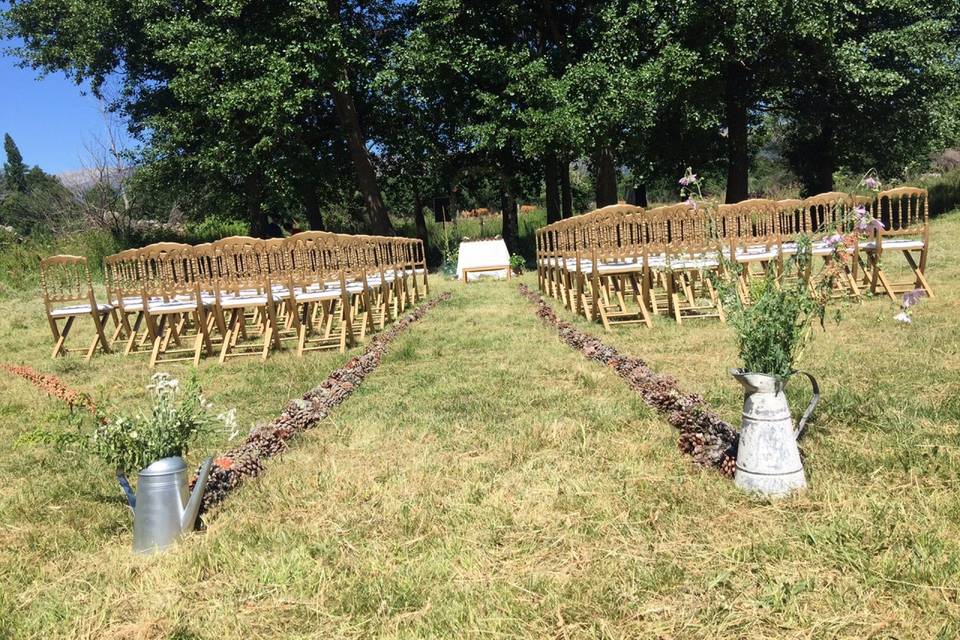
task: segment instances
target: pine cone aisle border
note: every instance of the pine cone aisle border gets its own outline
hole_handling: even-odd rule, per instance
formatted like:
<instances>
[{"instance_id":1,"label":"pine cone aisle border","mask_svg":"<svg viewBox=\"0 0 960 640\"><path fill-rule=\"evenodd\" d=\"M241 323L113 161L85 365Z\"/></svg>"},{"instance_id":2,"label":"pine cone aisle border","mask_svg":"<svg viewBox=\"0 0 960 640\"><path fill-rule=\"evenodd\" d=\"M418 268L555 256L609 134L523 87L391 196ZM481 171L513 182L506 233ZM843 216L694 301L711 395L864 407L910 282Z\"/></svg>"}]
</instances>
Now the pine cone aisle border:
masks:
<instances>
[{"instance_id":1,"label":"pine cone aisle border","mask_svg":"<svg viewBox=\"0 0 960 640\"><path fill-rule=\"evenodd\" d=\"M0 364L0 369L24 379L51 396L67 403L71 408L78 407L83 409L94 415L98 414L95 404L89 396L68 387L57 377L51 374L39 373L30 367L23 365Z\"/></svg>"},{"instance_id":2,"label":"pine cone aisle border","mask_svg":"<svg viewBox=\"0 0 960 640\"><path fill-rule=\"evenodd\" d=\"M280 415L271 422L254 428L244 442L233 449L214 458L201 507L201 513L222 501L230 491L238 486L244 477L255 477L264 471L264 460L285 451L290 440L300 432L315 426L350 395L363 380L378 367L390 344L401 332L420 319L430 310L452 296L447 292L421 305L392 325L387 331L374 337L361 355L352 358L346 365L331 372L325 380L298 399L294 399L287 403ZM190 482L191 490L197 478L196 472Z\"/></svg>"},{"instance_id":3,"label":"pine cone aisle border","mask_svg":"<svg viewBox=\"0 0 960 640\"><path fill-rule=\"evenodd\" d=\"M698 394L683 394L674 378L656 373L640 358L623 355L597 338L575 328L571 323L561 320L551 306L537 293L524 284L519 284L519 292L537 306L536 315L557 330L560 337L567 345L581 352L586 357L610 367L633 389L640 394L646 403L667 418L668 422L680 431L678 447L681 452L691 456L697 464L716 469L727 477L734 475L738 432L712 411Z\"/></svg>"}]
</instances>

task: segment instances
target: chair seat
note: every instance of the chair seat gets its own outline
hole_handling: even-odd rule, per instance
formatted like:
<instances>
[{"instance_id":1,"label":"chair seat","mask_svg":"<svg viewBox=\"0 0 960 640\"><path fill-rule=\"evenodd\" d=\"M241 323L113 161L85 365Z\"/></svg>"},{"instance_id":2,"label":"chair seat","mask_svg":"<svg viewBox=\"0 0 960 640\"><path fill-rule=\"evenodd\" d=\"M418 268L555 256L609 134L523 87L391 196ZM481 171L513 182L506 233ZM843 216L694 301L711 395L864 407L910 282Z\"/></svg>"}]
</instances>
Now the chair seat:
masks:
<instances>
[{"instance_id":1,"label":"chair seat","mask_svg":"<svg viewBox=\"0 0 960 640\"><path fill-rule=\"evenodd\" d=\"M187 312L197 310L197 304L195 300L181 300L176 299L167 302L154 300L148 301L148 312L153 313L164 313ZM205 300L204 306L210 305Z\"/></svg>"},{"instance_id":2,"label":"chair seat","mask_svg":"<svg viewBox=\"0 0 960 640\"><path fill-rule=\"evenodd\" d=\"M637 263L632 260L623 260L625 261L609 262L601 262L597 267L599 273L636 272L642 269L642 264Z\"/></svg>"},{"instance_id":3,"label":"chair seat","mask_svg":"<svg viewBox=\"0 0 960 640\"><path fill-rule=\"evenodd\" d=\"M754 251L738 252L736 255L736 261L740 262L763 261L768 261L778 258L779 252L775 250L765 250L763 251Z\"/></svg>"},{"instance_id":4,"label":"chair seat","mask_svg":"<svg viewBox=\"0 0 960 640\"><path fill-rule=\"evenodd\" d=\"M674 270L689 269L707 269L719 267L719 260L715 258L703 257L696 258L680 259L675 259L669 262L669 267Z\"/></svg>"},{"instance_id":5,"label":"chair seat","mask_svg":"<svg viewBox=\"0 0 960 640\"><path fill-rule=\"evenodd\" d=\"M297 292L294 298L296 302L313 302L317 301L339 299L341 296L341 289L328 289L318 290L310 290L301 292Z\"/></svg>"},{"instance_id":6,"label":"chair seat","mask_svg":"<svg viewBox=\"0 0 960 640\"><path fill-rule=\"evenodd\" d=\"M912 250L923 249L925 246L924 240L900 239L882 240L882 248L896 250ZM866 251L875 251L877 245L876 241L869 241L860 246Z\"/></svg>"},{"instance_id":7,"label":"chair seat","mask_svg":"<svg viewBox=\"0 0 960 640\"><path fill-rule=\"evenodd\" d=\"M230 309L246 307L257 307L267 305L267 296L264 294L255 294L253 295L242 295L222 297L220 301L221 308L226 309ZM274 302L282 300L284 296L279 292L275 291L271 293Z\"/></svg>"},{"instance_id":8,"label":"chair seat","mask_svg":"<svg viewBox=\"0 0 960 640\"><path fill-rule=\"evenodd\" d=\"M142 300L140 296L128 296L124 297L122 301L116 298L112 299L110 303L113 307L118 307L122 306L128 309L135 305L141 304Z\"/></svg>"},{"instance_id":9,"label":"chair seat","mask_svg":"<svg viewBox=\"0 0 960 640\"><path fill-rule=\"evenodd\" d=\"M73 316L91 313L91 306L88 304L82 304L54 309L49 313L53 317L64 317ZM114 306L104 303L97 303L97 310L101 313L106 313L112 310Z\"/></svg>"}]
</instances>

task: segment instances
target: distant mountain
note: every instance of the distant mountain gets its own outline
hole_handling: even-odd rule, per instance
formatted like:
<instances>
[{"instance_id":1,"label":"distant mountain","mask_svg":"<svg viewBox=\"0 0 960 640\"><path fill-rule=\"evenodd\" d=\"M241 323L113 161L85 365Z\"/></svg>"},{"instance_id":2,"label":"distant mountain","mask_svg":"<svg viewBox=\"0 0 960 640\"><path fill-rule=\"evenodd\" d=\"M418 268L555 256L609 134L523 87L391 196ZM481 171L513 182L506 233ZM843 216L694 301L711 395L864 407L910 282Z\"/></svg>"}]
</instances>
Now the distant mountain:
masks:
<instances>
[{"instance_id":1,"label":"distant mountain","mask_svg":"<svg viewBox=\"0 0 960 640\"><path fill-rule=\"evenodd\" d=\"M65 187L74 192L81 192L85 191L97 183L101 180L101 172L97 169L78 169L69 171L61 172L55 175ZM128 177L133 173L133 168L123 170L117 170L109 169L104 171L103 177L110 185L115 187L119 185L122 179Z\"/></svg>"}]
</instances>

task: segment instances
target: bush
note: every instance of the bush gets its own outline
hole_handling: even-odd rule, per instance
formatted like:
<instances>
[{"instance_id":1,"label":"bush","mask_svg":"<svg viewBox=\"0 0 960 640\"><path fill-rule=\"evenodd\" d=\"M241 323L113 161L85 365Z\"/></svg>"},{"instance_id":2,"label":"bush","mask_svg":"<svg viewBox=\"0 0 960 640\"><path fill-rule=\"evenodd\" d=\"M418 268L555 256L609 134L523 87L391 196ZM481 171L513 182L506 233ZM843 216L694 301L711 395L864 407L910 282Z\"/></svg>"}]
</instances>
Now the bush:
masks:
<instances>
[{"instance_id":1,"label":"bush","mask_svg":"<svg viewBox=\"0 0 960 640\"><path fill-rule=\"evenodd\" d=\"M186 241L191 244L198 244L215 241L225 237L249 235L249 224L245 221L213 215L199 222L191 222L186 224Z\"/></svg>"},{"instance_id":2,"label":"bush","mask_svg":"<svg viewBox=\"0 0 960 640\"><path fill-rule=\"evenodd\" d=\"M924 184L929 192L929 214L935 217L960 206L960 169L956 169L938 177L925 180Z\"/></svg>"}]
</instances>

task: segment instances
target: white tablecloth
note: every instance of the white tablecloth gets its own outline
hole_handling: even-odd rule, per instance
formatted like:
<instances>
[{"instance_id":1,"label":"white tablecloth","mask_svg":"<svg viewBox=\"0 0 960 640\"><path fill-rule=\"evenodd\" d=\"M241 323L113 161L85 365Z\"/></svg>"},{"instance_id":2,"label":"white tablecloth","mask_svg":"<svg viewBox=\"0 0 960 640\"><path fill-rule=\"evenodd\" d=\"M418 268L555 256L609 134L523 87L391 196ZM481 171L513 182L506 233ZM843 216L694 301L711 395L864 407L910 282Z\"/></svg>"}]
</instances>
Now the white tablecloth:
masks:
<instances>
[{"instance_id":1,"label":"white tablecloth","mask_svg":"<svg viewBox=\"0 0 960 640\"><path fill-rule=\"evenodd\" d=\"M460 242L457 267L457 278L462 281L464 269L471 269L485 267L509 266L510 258L504 240L495 240L473 241ZM499 279L507 279L509 267L499 270L480 273L468 273L468 281L474 281L484 277L493 277Z\"/></svg>"}]
</instances>

